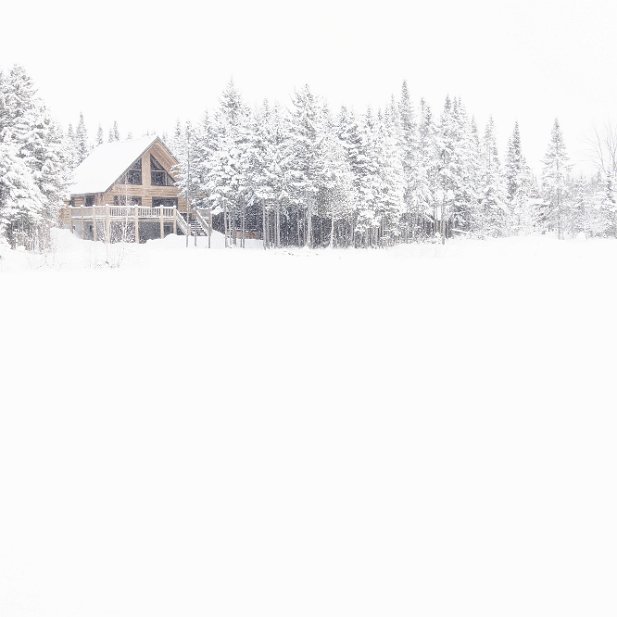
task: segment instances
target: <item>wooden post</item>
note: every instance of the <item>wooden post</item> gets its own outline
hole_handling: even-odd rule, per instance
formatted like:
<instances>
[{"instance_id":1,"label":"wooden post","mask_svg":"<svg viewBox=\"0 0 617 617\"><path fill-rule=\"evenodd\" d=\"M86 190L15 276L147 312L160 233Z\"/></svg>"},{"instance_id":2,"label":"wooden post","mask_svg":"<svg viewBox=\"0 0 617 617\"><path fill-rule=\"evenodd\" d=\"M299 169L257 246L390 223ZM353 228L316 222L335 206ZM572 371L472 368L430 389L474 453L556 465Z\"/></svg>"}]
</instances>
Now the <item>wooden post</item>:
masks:
<instances>
[{"instance_id":1,"label":"wooden post","mask_svg":"<svg viewBox=\"0 0 617 617\"><path fill-rule=\"evenodd\" d=\"M105 207L105 239L106 243L110 243L111 237L111 228L110 211L110 207L108 203Z\"/></svg>"},{"instance_id":2,"label":"wooden post","mask_svg":"<svg viewBox=\"0 0 617 617\"><path fill-rule=\"evenodd\" d=\"M163 239L164 237L164 226L163 211L163 207L160 207L159 210L160 215L159 219L160 227L160 238Z\"/></svg>"},{"instance_id":3,"label":"wooden post","mask_svg":"<svg viewBox=\"0 0 617 617\"><path fill-rule=\"evenodd\" d=\"M173 224L173 231L174 235L177 235L177 213L178 212L174 211Z\"/></svg>"},{"instance_id":4,"label":"wooden post","mask_svg":"<svg viewBox=\"0 0 617 617\"><path fill-rule=\"evenodd\" d=\"M93 239L96 243L97 239L97 228L96 209L97 205L93 205L92 215L93 223Z\"/></svg>"},{"instance_id":5,"label":"wooden post","mask_svg":"<svg viewBox=\"0 0 617 617\"><path fill-rule=\"evenodd\" d=\"M139 208L138 206L134 206L135 210L134 227L135 225L135 242L139 244Z\"/></svg>"}]
</instances>

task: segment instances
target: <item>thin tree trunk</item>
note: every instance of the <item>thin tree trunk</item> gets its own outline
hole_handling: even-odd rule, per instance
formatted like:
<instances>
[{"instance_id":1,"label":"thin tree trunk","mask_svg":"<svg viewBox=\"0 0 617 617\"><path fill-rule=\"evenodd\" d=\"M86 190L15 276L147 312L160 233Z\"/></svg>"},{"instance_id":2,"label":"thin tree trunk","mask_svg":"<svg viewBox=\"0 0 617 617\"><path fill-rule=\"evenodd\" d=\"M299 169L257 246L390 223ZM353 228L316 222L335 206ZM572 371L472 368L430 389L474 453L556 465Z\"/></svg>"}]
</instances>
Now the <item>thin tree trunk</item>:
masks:
<instances>
[{"instance_id":1,"label":"thin tree trunk","mask_svg":"<svg viewBox=\"0 0 617 617\"><path fill-rule=\"evenodd\" d=\"M268 248L268 232L267 223L266 210L265 199L262 202L262 239L264 251Z\"/></svg>"},{"instance_id":2,"label":"thin tree trunk","mask_svg":"<svg viewBox=\"0 0 617 617\"><path fill-rule=\"evenodd\" d=\"M224 209L224 245L226 249L228 246L228 234L229 230L228 211L227 205L225 202Z\"/></svg>"}]
</instances>

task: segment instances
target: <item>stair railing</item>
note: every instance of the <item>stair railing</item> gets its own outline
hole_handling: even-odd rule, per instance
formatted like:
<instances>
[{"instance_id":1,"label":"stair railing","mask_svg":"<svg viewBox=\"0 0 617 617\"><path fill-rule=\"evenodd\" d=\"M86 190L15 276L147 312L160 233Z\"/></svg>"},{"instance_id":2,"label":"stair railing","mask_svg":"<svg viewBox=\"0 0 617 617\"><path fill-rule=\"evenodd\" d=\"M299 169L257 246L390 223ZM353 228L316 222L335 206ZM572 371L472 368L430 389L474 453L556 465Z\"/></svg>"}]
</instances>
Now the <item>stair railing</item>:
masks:
<instances>
[{"instance_id":1,"label":"stair railing","mask_svg":"<svg viewBox=\"0 0 617 617\"><path fill-rule=\"evenodd\" d=\"M177 226L178 226L182 232L186 235L190 235L190 229L189 224L185 220L177 209L176 210L176 214L175 212Z\"/></svg>"},{"instance_id":2,"label":"stair railing","mask_svg":"<svg viewBox=\"0 0 617 617\"><path fill-rule=\"evenodd\" d=\"M206 235L209 235L209 227L208 223L198 208L194 208L193 211L194 216L195 214L195 218Z\"/></svg>"}]
</instances>

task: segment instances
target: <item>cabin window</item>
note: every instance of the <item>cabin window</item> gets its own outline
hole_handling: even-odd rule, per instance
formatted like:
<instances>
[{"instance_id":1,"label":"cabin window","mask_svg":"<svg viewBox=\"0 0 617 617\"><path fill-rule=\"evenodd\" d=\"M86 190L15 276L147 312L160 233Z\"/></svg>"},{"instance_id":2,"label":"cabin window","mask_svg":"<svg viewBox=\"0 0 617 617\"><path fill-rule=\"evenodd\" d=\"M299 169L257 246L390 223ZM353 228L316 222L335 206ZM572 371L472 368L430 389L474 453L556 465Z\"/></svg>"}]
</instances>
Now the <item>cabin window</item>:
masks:
<instances>
[{"instance_id":1,"label":"cabin window","mask_svg":"<svg viewBox=\"0 0 617 617\"><path fill-rule=\"evenodd\" d=\"M178 200L174 198L154 198L153 196L152 203L152 207L155 208L163 207L166 208L170 208L174 207L177 208L178 204Z\"/></svg>"},{"instance_id":2,"label":"cabin window","mask_svg":"<svg viewBox=\"0 0 617 617\"><path fill-rule=\"evenodd\" d=\"M86 195L85 198L85 205L86 207L90 207L94 206L95 196L96 195Z\"/></svg>"},{"instance_id":3,"label":"cabin window","mask_svg":"<svg viewBox=\"0 0 617 617\"><path fill-rule=\"evenodd\" d=\"M119 185L120 184L142 185L142 162L140 157L129 169L118 181Z\"/></svg>"},{"instance_id":4,"label":"cabin window","mask_svg":"<svg viewBox=\"0 0 617 617\"><path fill-rule=\"evenodd\" d=\"M151 169L151 184L155 186L172 186L175 184L174 179L170 175L158 161L152 156L150 157Z\"/></svg>"},{"instance_id":5,"label":"cabin window","mask_svg":"<svg viewBox=\"0 0 617 617\"><path fill-rule=\"evenodd\" d=\"M126 205L127 201L127 196L122 196L114 195L114 206L122 206ZM128 196L128 205L131 206L136 206L134 205L141 206L142 204L142 197L136 197Z\"/></svg>"}]
</instances>

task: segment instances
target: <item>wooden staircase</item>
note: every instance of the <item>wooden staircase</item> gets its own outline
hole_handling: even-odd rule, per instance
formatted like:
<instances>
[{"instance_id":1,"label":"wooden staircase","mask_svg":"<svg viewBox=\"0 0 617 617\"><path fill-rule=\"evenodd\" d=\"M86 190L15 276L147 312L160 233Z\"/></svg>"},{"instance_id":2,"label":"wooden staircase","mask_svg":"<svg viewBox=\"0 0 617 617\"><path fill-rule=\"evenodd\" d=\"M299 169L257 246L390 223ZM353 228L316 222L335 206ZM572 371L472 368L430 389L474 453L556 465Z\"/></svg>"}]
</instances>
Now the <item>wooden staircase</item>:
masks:
<instances>
[{"instance_id":1,"label":"wooden staircase","mask_svg":"<svg viewBox=\"0 0 617 617\"><path fill-rule=\"evenodd\" d=\"M204 215L198 209L193 209L188 215L185 213L178 213L182 220L178 226L179 231L184 235L197 236L208 236L208 223Z\"/></svg>"}]
</instances>

